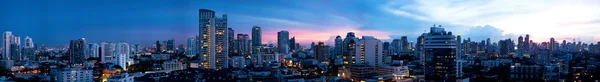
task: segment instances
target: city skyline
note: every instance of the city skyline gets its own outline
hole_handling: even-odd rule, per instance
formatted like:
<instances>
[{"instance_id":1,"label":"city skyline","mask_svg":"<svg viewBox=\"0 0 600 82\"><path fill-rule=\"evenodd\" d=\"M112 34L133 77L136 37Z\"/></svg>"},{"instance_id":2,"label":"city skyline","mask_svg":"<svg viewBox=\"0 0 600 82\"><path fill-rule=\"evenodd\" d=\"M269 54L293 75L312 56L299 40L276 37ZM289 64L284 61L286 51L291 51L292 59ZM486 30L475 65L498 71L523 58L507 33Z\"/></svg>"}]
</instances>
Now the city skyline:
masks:
<instances>
[{"instance_id":1,"label":"city skyline","mask_svg":"<svg viewBox=\"0 0 600 82\"><path fill-rule=\"evenodd\" d=\"M185 44L187 39L193 37L198 33L197 18L198 9L210 9L215 11L219 14L228 14L230 26L236 33L249 34L253 26L262 27L263 43L277 44L277 31L288 30L291 37L296 37L296 42L305 45L315 42L324 41L326 45L332 45L336 35L344 36L348 32L354 32L359 37L365 35L388 41L392 39L398 39L402 36L408 36L409 41L415 41L417 37L433 24L441 24L445 28L453 31L458 34L462 34L464 39L471 38L476 41L491 38L494 42L508 38L515 39L520 35L530 34L534 42L548 42L551 36L558 41L566 40L570 42L574 39L588 43L595 43L598 36L593 36L596 32L593 25L600 24L599 12L598 5L589 5L595 1L576 1L572 2L554 1L548 1L544 3L537 3L533 1L511 5L503 4L513 1L463 1L459 4L442 1L396 1L384 2L362 1L351 2L337 1L275 1L271 2L259 1L254 2L248 1L206 1L202 3L215 3L200 5L199 1L182 1L132 1L113 3L117 1L66 1L62 2L44 1L39 2L19 1L2 1L4 6L0 9L8 12L0 15L3 19L0 23L1 30L12 31L15 35L32 37L36 43L48 46L65 45L70 40L82 38L88 38L88 42L97 43L104 41L120 41L137 44L150 45L157 40L167 40L171 38L176 38L176 44ZM524 7L514 9L492 10L497 8L489 5L512 7ZM571 13L552 13L556 11L563 11L568 9ZM550 17L566 18L564 20L558 21ZM576 15L572 17L565 17L561 14ZM328 4L343 3L333 7ZM528 21L513 21L511 20L528 19ZM461 11L457 10L468 7L472 8ZM446 15L454 12L457 16ZM531 24L525 23L514 23L517 22L531 22ZM554 5L558 7L543 8ZM489 11L481 9L491 8ZM544 17L546 21L539 21ZM103 8L94 8L96 5ZM527 13L523 10L532 10ZM144 3L143 5L132 3ZM534 15L533 17L522 17ZM472 20L478 18L482 20Z\"/></svg>"}]
</instances>

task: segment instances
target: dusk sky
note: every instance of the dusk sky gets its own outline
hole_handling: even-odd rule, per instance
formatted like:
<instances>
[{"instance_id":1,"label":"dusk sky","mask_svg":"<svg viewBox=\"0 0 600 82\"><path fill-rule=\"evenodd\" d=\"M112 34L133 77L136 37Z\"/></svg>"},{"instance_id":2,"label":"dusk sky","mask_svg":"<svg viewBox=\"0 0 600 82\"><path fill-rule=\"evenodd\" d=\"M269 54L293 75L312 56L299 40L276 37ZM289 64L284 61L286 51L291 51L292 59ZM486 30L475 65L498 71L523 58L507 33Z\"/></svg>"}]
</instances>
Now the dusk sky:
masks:
<instances>
[{"instance_id":1,"label":"dusk sky","mask_svg":"<svg viewBox=\"0 0 600 82\"><path fill-rule=\"evenodd\" d=\"M259 26L263 28L263 43L276 43L277 31L288 30L291 37L295 36L297 41L303 44L319 41L330 43L335 36L339 35L343 37L348 32L355 32L358 36L367 35L386 41L403 36L408 36L411 41L434 25L441 25L448 30L461 35L465 38L470 37L474 40L483 40L489 37L495 42L501 39L511 38L515 39L520 35L530 34L534 42L548 41L551 36L560 41L565 40L570 41L574 40L589 43L596 42L600 37L600 0L413 0L321 0L264 0L130 0L0 0L0 31L11 31L23 39L27 36L31 37L35 43L53 46L60 44L66 45L70 40L84 38L90 43L98 43L104 41L117 42L121 41L146 46L157 40L166 40L172 38L176 38L176 44L185 44L185 40L194 36L198 33L198 9L207 9L215 11L220 18L222 14L228 14L228 25L235 30L236 34L240 33L249 34L252 26Z\"/></svg>"}]
</instances>

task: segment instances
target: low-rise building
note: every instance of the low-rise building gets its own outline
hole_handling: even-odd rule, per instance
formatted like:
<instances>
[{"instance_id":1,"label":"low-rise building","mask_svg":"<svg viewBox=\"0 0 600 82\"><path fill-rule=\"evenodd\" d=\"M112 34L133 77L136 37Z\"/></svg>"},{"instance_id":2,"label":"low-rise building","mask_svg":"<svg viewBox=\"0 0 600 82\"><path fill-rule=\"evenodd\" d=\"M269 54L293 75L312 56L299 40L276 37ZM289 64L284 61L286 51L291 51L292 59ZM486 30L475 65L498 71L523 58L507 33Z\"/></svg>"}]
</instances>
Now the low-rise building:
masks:
<instances>
[{"instance_id":1,"label":"low-rise building","mask_svg":"<svg viewBox=\"0 0 600 82\"><path fill-rule=\"evenodd\" d=\"M93 70L86 70L78 68L65 68L64 69L60 69L54 70L52 73L54 79L55 77L55 82L93 82Z\"/></svg>"}]
</instances>

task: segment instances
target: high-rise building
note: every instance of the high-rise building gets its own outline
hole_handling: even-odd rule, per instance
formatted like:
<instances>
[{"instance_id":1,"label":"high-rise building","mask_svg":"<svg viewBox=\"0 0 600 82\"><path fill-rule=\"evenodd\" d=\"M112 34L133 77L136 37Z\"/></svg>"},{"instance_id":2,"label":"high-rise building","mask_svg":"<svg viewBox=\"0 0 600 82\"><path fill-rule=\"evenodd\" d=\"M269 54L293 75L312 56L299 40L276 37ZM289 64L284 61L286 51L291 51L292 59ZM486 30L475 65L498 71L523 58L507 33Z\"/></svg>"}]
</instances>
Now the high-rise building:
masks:
<instances>
[{"instance_id":1,"label":"high-rise building","mask_svg":"<svg viewBox=\"0 0 600 82\"><path fill-rule=\"evenodd\" d=\"M425 64L424 60L425 56L424 48L425 38L427 34L428 33L424 33L418 37L417 40L417 44L414 46L416 46L415 49L415 56L419 58L421 64Z\"/></svg>"},{"instance_id":2,"label":"high-rise building","mask_svg":"<svg viewBox=\"0 0 600 82\"><path fill-rule=\"evenodd\" d=\"M318 45L315 45L313 51L313 58L315 58L315 60L322 61L327 61L330 59L326 57L330 56L329 55L328 50L329 52L329 46L325 45L324 42L319 42Z\"/></svg>"},{"instance_id":3,"label":"high-rise building","mask_svg":"<svg viewBox=\"0 0 600 82\"><path fill-rule=\"evenodd\" d=\"M526 34L524 40L523 50L526 52L529 52L530 45L529 34Z\"/></svg>"},{"instance_id":4,"label":"high-rise building","mask_svg":"<svg viewBox=\"0 0 600 82\"><path fill-rule=\"evenodd\" d=\"M115 52L114 56L115 54L115 59L112 61L114 61L113 63L120 66L125 70L127 70L127 64L129 57L130 51L130 47L128 43L120 42L116 44Z\"/></svg>"},{"instance_id":5,"label":"high-rise building","mask_svg":"<svg viewBox=\"0 0 600 82\"><path fill-rule=\"evenodd\" d=\"M13 38L14 43L12 44L15 44L20 47L21 45L21 40L20 36L16 35L13 35L14 40Z\"/></svg>"},{"instance_id":6,"label":"high-rise building","mask_svg":"<svg viewBox=\"0 0 600 82\"><path fill-rule=\"evenodd\" d=\"M87 43L86 42L84 38L76 40L71 40L69 46L68 55L69 53L69 62L70 66L81 67L85 61L85 51Z\"/></svg>"},{"instance_id":7,"label":"high-rise building","mask_svg":"<svg viewBox=\"0 0 600 82\"><path fill-rule=\"evenodd\" d=\"M3 33L3 49L5 49L1 51L3 51L2 55L2 59L5 60L10 60L11 50L11 44L15 41L12 41L13 37L12 33L11 31L7 31Z\"/></svg>"},{"instance_id":8,"label":"high-rise building","mask_svg":"<svg viewBox=\"0 0 600 82\"><path fill-rule=\"evenodd\" d=\"M339 36L336 36L336 38L334 42L335 43L334 46L334 54L332 55L340 56L340 58L343 52L342 48L343 46L343 41L341 37L342 36L337 35Z\"/></svg>"},{"instance_id":9,"label":"high-rise building","mask_svg":"<svg viewBox=\"0 0 600 82\"><path fill-rule=\"evenodd\" d=\"M437 27L434 25L431 29L429 34L425 37L424 50L425 48L425 63L426 61L425 68L425 78L426 80L437 81L456 81L456 72L455 68L456 64L455 60L456 52L456 38L453 34L452 36L452 32L446 32L443 27L441 29L441 25Z\"/></svg>"},{"instance_id":10,"label":"high-rise building","mask_svg":"<svg viewBox=\"0 0 600 82\"><path fill-rule=\"evenodd\" d=\"M288 49L286 48L289 48L289 32L285 30L281 30L283 31L278 32L278 40L277 38L278 44L277 42L278 46L277 44L278 50L278 52L281 53L287 54L288 50L287 52Z\"/></svg>"},{"instance_id":11,"label":"high-rise building","mask_svg":"<svg viewBox=\"0 0 600 82\"><path fill-rule=\"evenodd\" d=\"M522 49L524 45L523 37L521 36L518 37L518 41L517 44L518 42L517 47L518 51L522 50Z\"/></svg>"},{"instance_id":12,"label":"high-rise building","mask_svg":"<svg viewBox=\"0 0 600 82\"><path fill-rule=\"evenodd\" d=\"M357 63L353 60L355 60L356 48L357 44L361 43L360 42L353 32L349 32L344 39L343 44L342 51L343 49L342 59L343 57L343 64L345 65L349 65Z\"/></svg>"},{"instance_id":13,"label":"high-rise building","mask_svg":"<svg viewBox=\"0 0 600 82\"><path fill-rule=\"evenodd\" d=\"M234 31L232 28L227 28L227 33L228 43L227 41L228 45L228 52L229 50L228 55L229 56L230 56L234 54L236 49L236 43ZM226 61L228 61L227 59Z\"/></svg>"},{"instance_id":14,"label":"high-rise building","mask_svg":"<svg viewBox=\"0 0 600 82\"><path fill-rule=\"evenodd\" d=\"M161 41L156 41L155 43L156 49L155 48L155 53L162 53L162 48L161 50L162 46L163 45L159 42Z\"/></svg>"},{"instance_id":15,"label":"high-rise building","mask_svg":"<svg viewBox=\"0 0 600 82\"><path fill-rule=\"evenodd\" d=\"M21 61L22 61L23 56L21 52L22 50L21 51L21 46L18 45L18 44L12 43L14 44L9 44L11 45L9 49L11 50L10 53L11 51L10 59L13 61L18 61L16 62Z\"/></svg>"},{"instance_id":16,"label":"high-rise building","mask_svg":"<svg viewBox=\"0 0 600 82\"><path fill-rule=\"evenodd\" d=\"M106 42L102 42L100 45L100 61L103 63L110 63L115 62L112 60L115 60L116 53L113 52L117 51L115 49L116 45L114 43Z\"/></svg>"},{"instance_id":17,"label":"high-rise building","mask_svg":"<svg viewBox=\"0 0 600 82\"><path fill-rule=\"evenodd\" d=\"M292 37L289 41L289 44L288 45L291 51L292 50L296 50L297 49L295 43L296 45L295 37L296 36Z\"/></svg>"},{"instance_id":18,"label":"high-rise building","mask_svg":"<svg viewBox=\"0 0 600 82\"><path fill-rule=\"evenodd\" d=\"M316 44L314 43L316 42L311 42L310 49L313 49Z\"/></svg>"},{"instance_id":19,"label":"high-rise building","mask_svg":"<svg viewBox=\"0 0 600 82\"><path fill-rule=\"evenodd\" d=\"M409 46L411 46L408 41L407 36L402 36L400 40L400 45L402 52L409 52L411 47Z\"/></svg>"},{"instance_id":20,"label":"high-rise building","mask_svg":"<svg viewBox=\"0 0 600 82\"><path fill-rule=\"evenodd\" d=\"M462 51L463 49L462 44L462 40L460 39L462 39L460 34L458 34L456 38L457 45L456 54L457 54L456 59L462 59L463 57L462 56L464 55Z\"/></svg>"},{"instance_id":21,"label":"high-rise building","mask_svg":"<svg viewBox=\"0 0 600 82\"><path fill-rule=\"evenodd\" d=\"M367 65L377 67L381 67L379 66L383 64L382 60L383 58L383 46L381 41L377 39L372 36L363 36L357 44L357 48L355 48L355 59L356 63L355 64L363 65Z\"/></svg>"},{"instance_id":22,"label":"high-rise building","mask_svg":"<svg viewBox=\"0 0 600 82\"><path fill-rule=\"evenodd\" d=\"M249 36L246 34L237 34L237 43L236 48L238 49L236 49L238 54L241 56L246 57L250 55L250 50L251 46L250 48Z\"/></svg>"},{"instance_id":23,"label":"high-rise building","mask_svg":"<svg viewBox=\"0 0 600 82\"><path fill-rule=\"evenodd\" d=\"M554 37L550 38L549 49L551 52L555 51L555 49L556 49L554 45L556 44L556 42L554 38L552 38Z\"/></svg>"},{"instance_id":24,"label":"high-rise building","mask_svg":"<svg viewBox=\"0 0 600 82\"><path fill-rule=\"evenodd\" d=\"M34 46L34 42L33 44L32 38L31 38L27 36L25 38L25 44L24 48L33 48Z\"/></svg>"},{"instance_id":25,"label":"high-rise building","mask_svg":"<svg viewBox=\"0 0 600 82\"><path fill-rule=\"evenodd\" d=\"M166 41L166 49L168 53L174 53L175 51L175 42L174 38L172 38Z\"/></svg>"},{"instance_id":26,"label":"high-rise building","mask_svg":"<svg viewBox=\"0 0 600 82\"><path fill-rule=\"evenodd\" d=\"M196 38L188 38L187 41L187 48L186 52L187 50L186 54L187 56L192 57L196 55L197 53L198 55L196 47L197 46L196 43Z\"/></svg>"},{"instance_id":27,"label":"high-rise building","mask_svg":"<svg viewBox=\"0 0 600 82\"><path fill-rule=\"evenodd\" d=\"M216 69L227 68L228 66L229 43L228 31L227 22L227 16L226 14L222 15L222 19L215 16L215 12L211 10L204 9L200 9L199 12L200 33L201 37L199 38L202 45L202 47L200 51L201 55L199 59L201 59L202 65L204 68L211 69Z\"/></svg>"},{"instance_id":28,"label":"high-rise building","mask_svg":"<svg viewBox=\"0 0 600 82\"><path fill-rule=\"evenodd\" d=\"M391 45L393 48L394 49L396 49L393 51L400 52L402 50L401 47L402 42L401 41L400 39L393 39Z\"/></svg>"},{"instance_id":29,"label":"high-rise building","mask_svg":"<svg viewBox=\"0 0 600 82\"><path fill-rule=\"evenodd\" d=\"M89 43L86 50L88 59L90 57L98 58L100 54L99 55L100 49L99 51L100 46L98 44L94 43Z\"/></svg>"},{"instance_id":30,"label":"high-rise building","mask_svg":"<svg viewBox=\"0 0 600 82\"><path fill-rule=\"evenodd\" d=\"M260 53L259 52L260 49L257 49L261 47L258 47L262 45L262 41L260 40L262 40L261 27L257 26L253 26L252 31L252 35L251 33L252 39L251 37L252 43L251 42L252 48L252 54L256 53Z\"/></svg>"}]
</instances>

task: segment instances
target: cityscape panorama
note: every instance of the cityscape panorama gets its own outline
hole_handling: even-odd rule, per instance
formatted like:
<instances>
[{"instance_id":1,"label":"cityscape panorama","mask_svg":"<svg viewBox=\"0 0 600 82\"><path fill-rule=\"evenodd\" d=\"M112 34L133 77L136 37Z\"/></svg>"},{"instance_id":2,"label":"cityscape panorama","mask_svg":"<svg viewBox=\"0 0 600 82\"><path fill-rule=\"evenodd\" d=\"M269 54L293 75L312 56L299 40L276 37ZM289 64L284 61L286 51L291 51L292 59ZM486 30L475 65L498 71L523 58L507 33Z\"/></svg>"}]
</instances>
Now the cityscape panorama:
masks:
<instances>
[{"instance_id":1,"label":"cityscape panorama","mask_svg":"<svg viewBox=\"0 0 600 82\"><path fill-rule=\"evenodd\" d=\"M335 0L99 0L95 1L83 0L1 0L0 5L0 32L2 32L2 41L0 48L0 82L484 82L488 81L503 82L596 82L600 81L600 36L600 0L533 0L529 1L515 0L450 0L446 1L432 0L373 0L357 1Z\"/></svg>"}]
</instances>

